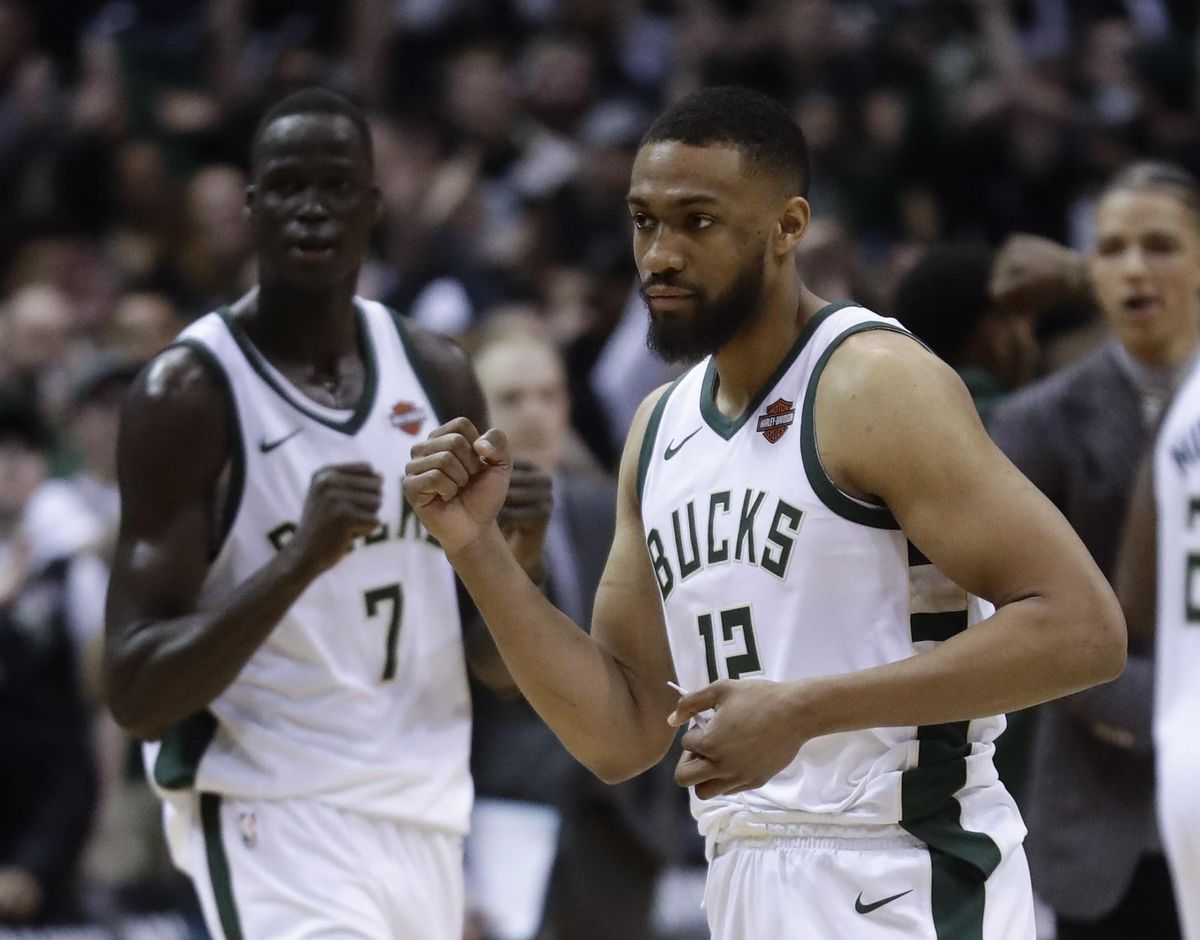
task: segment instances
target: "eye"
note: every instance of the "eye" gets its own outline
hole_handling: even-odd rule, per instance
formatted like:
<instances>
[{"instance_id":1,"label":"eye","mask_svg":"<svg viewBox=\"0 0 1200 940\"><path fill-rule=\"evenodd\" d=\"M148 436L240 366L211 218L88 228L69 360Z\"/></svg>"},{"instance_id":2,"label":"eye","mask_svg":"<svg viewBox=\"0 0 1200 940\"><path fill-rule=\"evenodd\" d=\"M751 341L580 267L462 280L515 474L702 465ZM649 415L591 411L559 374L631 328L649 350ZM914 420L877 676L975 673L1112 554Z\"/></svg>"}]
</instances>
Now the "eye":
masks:
<instances>
[{"instance_id":1,"label":"eye","mask_svg":"<svg viewBox=\"0 0 1200 940\"><path fill-rule=\"evenodd\" d=\"M1120 253L1123 249L1123 243L1120 238L1103 238L1097 243L1096 252L1100 257L1112 256Z\"/></svg>"},{"instance_id":2,"label":"eye","mask_svg":"<svg viewBox=\"0 0 1200 940\"><path fill-rule=\"evenodd\" d=\"M647 230L652 226L653 222L652 218L647 214L643 212L634 212L631 218L635 229L641 231Z\"/></svg>"},{"instance_id":3,"label":"eye","mask_svg":"<svg viewBox=\"0 0 1200 940\"><path fill-rule=\"evenodd\" d=\"M1146 236L1144 244L1147 252L1158 254L1169 254L1173 252L1178 248L1178 244L1175 238L1166 233L1151 233Z\"/></svg>"},{"instance_id":4,"label":"eye","mask_svg":"<svg viewBox=\"0 0 1200 940\"><path fill-rule=\"evenodd\" d=\"M713 225L715 221L711 216L700 214L693 214L688 217L688 226L694 230L701 231L706 229Z\"/></svg>"}]
</instances>

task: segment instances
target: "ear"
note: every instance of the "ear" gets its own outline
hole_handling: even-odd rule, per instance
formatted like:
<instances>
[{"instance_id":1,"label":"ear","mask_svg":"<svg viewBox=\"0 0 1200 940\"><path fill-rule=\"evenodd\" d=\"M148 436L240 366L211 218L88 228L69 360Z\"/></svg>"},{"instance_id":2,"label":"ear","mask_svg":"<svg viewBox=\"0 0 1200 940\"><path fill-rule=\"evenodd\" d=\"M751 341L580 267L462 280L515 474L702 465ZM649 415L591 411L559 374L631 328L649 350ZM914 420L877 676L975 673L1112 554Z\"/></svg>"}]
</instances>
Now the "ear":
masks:
<instances>
[{"instance_id":1,"label":"ear","mask_svg":"<svg viewBox=\"0 0 1200 940\"><path fill-rule=\"evenodd\" d=\"M803 238L811 219L811 206L804 197L796 196L788 199L778 220L775 240L777 250L781 255L791 253Z\"/></svg>"},{"instance_id":2,"label":"ear","mask_svg":"<svg viewBox=\"0 0 1200 940\"><path fill-rule=\"evenodd\" d=\"M256 196L256 188L252 185L248 185L245 190L245 200L244 211L248 216L253 207Z\"/></svg>"}]
</instances>

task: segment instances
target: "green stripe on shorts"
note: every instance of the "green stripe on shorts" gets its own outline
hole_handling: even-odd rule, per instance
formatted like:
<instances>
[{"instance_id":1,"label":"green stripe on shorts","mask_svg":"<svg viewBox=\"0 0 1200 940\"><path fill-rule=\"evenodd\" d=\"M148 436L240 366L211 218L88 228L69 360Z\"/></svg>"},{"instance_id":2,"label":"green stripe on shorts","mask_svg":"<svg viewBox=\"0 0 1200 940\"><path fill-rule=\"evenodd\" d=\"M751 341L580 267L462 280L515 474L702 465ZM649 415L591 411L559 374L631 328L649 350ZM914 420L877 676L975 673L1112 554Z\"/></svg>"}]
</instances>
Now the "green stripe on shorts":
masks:
<instances>
[{"instance_id":1,"label":"green stripe on shorts","mask_svg":"<svg viewBox=\"0 0 1200 940\"><path fill-rule=\"evenodd\" d=\"M221 835L220 822L220 796L212 793L201 793L199 799L207 862L219 921L226 940L244 940L233 894L230 870Z\"/></svg>"}]
</instances>

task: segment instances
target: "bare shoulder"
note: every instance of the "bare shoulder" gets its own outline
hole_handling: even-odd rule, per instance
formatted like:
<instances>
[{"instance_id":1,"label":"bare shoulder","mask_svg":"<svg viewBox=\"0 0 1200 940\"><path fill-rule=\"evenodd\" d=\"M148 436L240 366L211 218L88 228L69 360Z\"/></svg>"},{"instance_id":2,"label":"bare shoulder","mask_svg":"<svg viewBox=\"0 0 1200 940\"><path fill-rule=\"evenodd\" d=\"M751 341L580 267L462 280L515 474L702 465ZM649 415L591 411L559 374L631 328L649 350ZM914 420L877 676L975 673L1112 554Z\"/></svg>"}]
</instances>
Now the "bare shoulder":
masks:
<instances>
[{"instance_id":1,"label":"bare shoulder","mask_svg":"<svg viewBox=\"0 0 1200 940\"><path fill-rule=\"evenodd\" d=\"M122 408L118 458L123 498L137 500L142 492L163 492L168 478L182 485L192 482L213 480L224 464L229 447L231 401L218 364L196 348L174 345L158 355L143 369L127 393Z\"/></svg>"},{"instance_id":2,"label":"bare shoulder","mask_svg":"<svg viewBox=\"0 0 1200 940\"><path fill-rule=\"evenodd\" d=\"M814 410L815 433L822 462L833 481L852 495L869 498L885 496L894 477L923 453L991 447L965 384L951 368L910 336L893 330L869 330L847 338L831 356L817 388Z\"/></svg>"},{"instance_id":3,"label":"bare shoulder","mask_svg":"<svg viewBox=\"0 0 1200 940\"><path fill-rule=\"evenodd\" d=\"M464 349L453 339L426 329L403 317L393 314L406 346L411 361L426 387L426 391L434 400L434 407L445 413L438 416L443 420L465 415L481 430L488 425L486 406L469 357Z\"/></svg>"},{"instance_id":4,"label":"bare shoulder","mask_svg":"<svg viewBox=\"0 0 1200 940\"><path fill-rule=\"evenodd\" d=\"M627 435L620 465L618 483L619 495L622 505L636 509L640 503L641 480L645 471L643 453L648 437L655 432L651 425L658 405L664 401L674 383L665 383L646 395L636 410Z\"/></svg>"},{"instance_id":5,"label":"bare shoulder","mask_svg":"<svg viewBox=\"0 0 1200 940\"><path fill-rule=\"evenodd\" d=\"M858 408L888 407L907 400L912 395L937 399L947 396L967 395L965 386L954 370L909 334L890 329L872 329L850 336L839 345L830 358L820 381L819 396L833 403Z\"/></svg>"}]
</instances>

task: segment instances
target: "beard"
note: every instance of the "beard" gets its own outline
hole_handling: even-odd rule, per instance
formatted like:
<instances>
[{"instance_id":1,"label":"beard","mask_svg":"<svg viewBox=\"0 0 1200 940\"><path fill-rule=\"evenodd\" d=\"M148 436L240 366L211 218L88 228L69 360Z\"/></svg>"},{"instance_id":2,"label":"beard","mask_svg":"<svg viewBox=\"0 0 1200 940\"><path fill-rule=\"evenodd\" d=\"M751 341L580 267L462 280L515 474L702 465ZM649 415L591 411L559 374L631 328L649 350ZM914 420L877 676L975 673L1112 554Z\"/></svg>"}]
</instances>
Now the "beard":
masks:
<instances>
[{"instance_id":1,"label":"beard","mask_svg":"<svg viewBox=\"0 0 1200 940\"><path fill-rule=\"evenodd\" d=\"M711 299L698 287L680 282L673 278L651 278L642 285L642 298L646 302L645 289L651 285L678 286L695 292L695 310L691 315L670 317L656 315L647 301L649 316L646 339L647 347L667 363L692 363L721 349L759 316L764 288L764 275L761 259L755 256L754 262L742 269L732 284L720 295Z\"/></svg>"}]
</instances>

